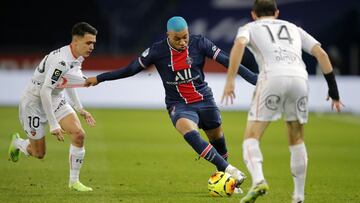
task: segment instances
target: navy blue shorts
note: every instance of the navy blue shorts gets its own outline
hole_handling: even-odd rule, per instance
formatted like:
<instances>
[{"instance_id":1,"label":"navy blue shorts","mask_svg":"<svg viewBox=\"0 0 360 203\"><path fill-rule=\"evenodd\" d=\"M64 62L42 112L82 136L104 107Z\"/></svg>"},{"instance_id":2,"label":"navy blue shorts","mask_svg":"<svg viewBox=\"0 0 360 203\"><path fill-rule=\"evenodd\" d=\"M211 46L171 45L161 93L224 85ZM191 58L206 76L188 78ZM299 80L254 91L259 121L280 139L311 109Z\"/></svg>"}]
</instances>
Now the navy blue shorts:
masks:
<instances>
[{"instance_id":1,"label":"navy blue shorts","mask_svg":"<svg viewBox=\"0 0 360 203\"><path fill-rule=\"evenodd\" d=\"M209 130L214 129L220 126L221 124L221 117L220 112L216 104L213 100L209 100L211 101L202 101L190 104L181 103L177 104L174 105L169 108L168 107L168 112L172 121L173 124L176 128L176 122L181 118L186 118L193 121L194 122L198 125L198 127L204 130Z\"/></svg>"}]
</instances>

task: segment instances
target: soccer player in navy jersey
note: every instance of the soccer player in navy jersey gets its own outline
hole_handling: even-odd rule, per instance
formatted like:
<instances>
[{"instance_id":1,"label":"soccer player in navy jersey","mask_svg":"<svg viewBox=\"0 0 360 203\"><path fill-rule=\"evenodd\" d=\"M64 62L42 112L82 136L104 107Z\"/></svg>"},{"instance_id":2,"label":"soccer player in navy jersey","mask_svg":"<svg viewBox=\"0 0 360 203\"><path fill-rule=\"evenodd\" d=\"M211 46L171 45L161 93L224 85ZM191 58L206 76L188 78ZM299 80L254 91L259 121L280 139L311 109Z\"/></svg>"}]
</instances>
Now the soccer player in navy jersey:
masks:
<instances>
[{"instance_id":1,"label":"soccer player in navy jersey","mask_svg":"<svg viewBox=\"0 0 360 203\"><path fill-rule=\"evenodd\" d=\"M127 66L114 71L103 73L94 77L89 77L86 81L86 86L92 86L105 81L124 78L132 76L154 64L162 80L166 95L165 101L169 115L176 129L199 155L216 166L218 171L224 171L232 175L238 182L238 186L244 181L245 175L227 162L227 149L224 134L221 127L221 119L220 112L214 100L212 91L205 81L203 69L206 57L210 58L227 67L229 62L228 54L222 51L209 40L203 36L199 35L190 35L187 24L184 18L176 16L169 19L167 23L167 38L155 43ZM240 64L238 73L251 84L255 85L258 76ZM204 130L210 142L206 142L199 134L198 127Z\"/></svg>"}]
</instances>

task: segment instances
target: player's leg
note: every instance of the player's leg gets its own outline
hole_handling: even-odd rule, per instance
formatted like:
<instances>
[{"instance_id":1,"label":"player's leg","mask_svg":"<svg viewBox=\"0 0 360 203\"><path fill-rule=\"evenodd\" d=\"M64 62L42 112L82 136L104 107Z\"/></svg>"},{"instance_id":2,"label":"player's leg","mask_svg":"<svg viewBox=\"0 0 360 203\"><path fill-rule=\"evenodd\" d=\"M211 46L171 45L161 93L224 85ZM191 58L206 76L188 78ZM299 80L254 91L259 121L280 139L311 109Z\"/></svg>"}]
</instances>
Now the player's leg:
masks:
<instances>
[{"instance_id":1,"label":"player's leg","mask_svg":"<svg viewBox=\"0 0 360 203\"><path fill-rule=\"evenodd\" d=\"M307 152L304 141L304 123L306 123L308 118L308 107L307 103L308 87L307 81L301 78L291 78L292 83L291 84L289 94L287 101L284 106L285 108L285 116L288 132L289 149L291 154L290 159L290 166L293 177L294 184L293 201L297 203L304 201L304 197L305 183L307 167L307 160L308 162Z\"/></svg>"},{"instance_id":2,"label":"player's leg","mask_svg":"<svg viewBox=\"0 0 360 203\"><path fill-rule=\"evenodd\" d=\"M214 147L222 157L226 160L228 159L228 151L227 149L225 137L223 132L221 126L218 127L214 129L204 130L209 140L210 144L212 144Z\"/></svg>"},{"instance_id":3,"label":"player's leg","mask_svg":"<svg viewBox=\"0 0 360 203\"><path fill-rule=\"evenodd\" d=\"M32 156L39 159L43 159L45 156L46 151L46 147L45 136L40 139L36 140L32 139L29 139L30 143L27 149L27 150L31 156Z\"/></svg>"},{"instance_id":4,"label":"player's leg","mask_svg":"<svg viewBox=\"0 0 360 203\"><path fill-rule=\"evenodd\" d=\"M18 161L20 153L21 152L27 156L32 156L39 159L43 159L45 156L46 150L46 146L45 137L43 136L42 138L38 139L21 139L18 133L15 133L11 135L11 141L9 149L9 160L16 162Z\"/></svg>"},{"instance_id":5,"label":"player's leg","mask_svg":"<svg viewBox=\"0 0 360 203\"><path fill-rule=\"evenodd\" d=\"M263 173L262 166L263 157L260 149L259 142L265 130L268 126L270 122L278 119L281 117L282 107L282 102L284 99L282 98L283 92L282 88L284 81L280 78L275 79L259 80L256 87L248 115L248 119L245 131L243 145L243 158L246 165L251 175L252 179L252 185L254 186L260 182L265 180Z\"/></svg>"},{"instance_id":6,"label":"player's leg","mask_svg":"<svg viewBox=\"0 0 360 203\"><path fill-rule=\"evenodd\" d=\"M169 114L173 124L177 130L183 137L188 144L196 151L199 156L212 163L216 166L219 171L224 171L228 165L225 159L223 159L213 146L204 140L201 136L198 130L198 125L199 119L198 115L196 111L192 106L184 104L179 104L174 106L169 109Z\"/></svg>"},{"instance_id":7,"label":"player's leg","mask_svg":"<svg viewBox=\"0 0 360 203\"><path fill-rule=\"evenodd\" d=\"M198 110L199 118L199 127L203 129L207 136L209 140L210 144L214 145L213 146L224 159L227 160L228 156L228 152L225 139L224 133L221 126L221 117L219 109L217 107L214 102L208 102L208 104L204 107L206 108L201 108Z\"/></svg>"},{"instance_id":8,"label":"player's leg","mask_svg":"<svg viewBox=\"0 0 360 203\"><path fill-rule=\"evenodd\" d=\"M234 177L237 181L238 187L244 181L245 175L236 168L231 165L218 153L214 147L203 139L197 129L197 125L191 120L187 118L179 118L176 122L175 128L182 134L184 138L187 142L199 155L201 157L215 165L218 171L223 171L227 172Z\"/></svg>"},{"instance_id":9,"label":"player's leg","mask_svg":"<svg viewBox=\"0 0 360 203\"><path fill-rule=\"evenodd\" d=\"M43 113L40 106L40 102L35 99L23 97L21 100L19 108L19 119L22 126L28 138L24 139L20 138L19 134L15 133L11 135L11 142L9 148L9 161L17 162L19 158L20 152L28 156L29 155L40 159L44 158L46 151L45 134L44 132L46 124L46 117L44 111Z\"/></svg>"},{"instance_id":10,"label":"player's leg","mask_svg":"<svg viewBox=\"0 0 360 203\"><path fill-rule=\"evenodd\" d=\"M67 115L60 119L59 123L62 128L69 136L71 144L70 146L69 155L70 174L69 177L69 188L73 190L80 191L92 191L92 188L86 186L82 184L79 180L80 171L84 161L85 153L84 143L85 133L82 127L78 117L74 111L69 109L70 107L63 107L68 110L63 110L58 115Z\"/></svg>"},{"instance_id":11,"label":"player's leg","mask_svg":"<svg viewBox=\"0 0 360 203\"><path fill-rule=\"evenodd\" d=\"M294 186L293 199L296 203L304 201L305 181L306 178L307 162L308 161L307 152L304 141L304 132L303 125L296 121L287 121L288 132L289 142L289 148L291 155L290 160L290 164L291 172L293 176Z\"/></svg>"},{"instance_id":12,"label":"player's leg","mask_svg":"<svg viewBox=\"0 0 360 203\"><path fill-rule=\"evenodd\" d=\"M178 131L182 134L184 138L187 142L199 155L199 156L212 163L217 167L217 170L221 171L225 171L226 167L229 165L216 150L214 147L203 139L197 129L197 124L195 123L191 120L187 118L182 118L178 119L175 126Z\"/></svg>"},{"instance_id":13,"label":"player's leg","mask_svg":"<svg viewBox=\"0 0 360 203\"><path fill-rule=\"evenodd\" d=\"M210 143L223 158L227 161L228 153L226 145L225 138L221 125L221 119L220 112L216 105L212 100L208 102L204 102L204 104L197 104L197 112L199 116L199 127L203 129L209 139ZM237 187L241 187L240 186L246 178L245 174L230 164L229 164L225 170L228 173L232 176L237 180ZM242 193L242 189L236 192L238 193Z\"/></svg>"},{"instance_id":14,"label":"player's leg","mask_svg":"<svg viewBox=\"0 0 360 203\"><path fill-rule=\"evenodd\" d=\"M281 118L282 106L283 99L282 96L284 90L280 87L284 87L284 81L279 78L274 79L258 80L252 101L250 110L248 114L248 120L245 132L243 144L243 158L252 178L252 186L245 197L240 201L244 203L253 202L260 196L266 194L269 188L265 179L262 166L263 158L259 143L264 133L270 122Z\"/></svg>"},{"instance_id":15,"label":"player's leg","mask_svg":"<svg viewBox=\"0 0 360 203\"><path fill-rule=\"evenodd\" d=\"M248 121L246 126L244 139L243 144L243 158L249 172L252 178L252 186L245 197L240 201L243 203L248 203L253 202L260 196L266 194L269 188L265 180L262 167L263 157L259 144L259 142L265 130L268 126L270 122L264 121Z\"/></svg>"},{"instance_id":16,"label":"player's leg","mask_svg":"<svg viewBox=\"0 0 360 203\"><path fill-rule=\"evenodd\" d=\"M269 124L269 122L257 121L248 121L246 126L243 144L243 158L246 165L251 175L252 179L252 185L255 185L260 182L265 180L263 173L262 167L263 157L260 147L259 142L265 130Z\"/></svg>"}]
</instances>

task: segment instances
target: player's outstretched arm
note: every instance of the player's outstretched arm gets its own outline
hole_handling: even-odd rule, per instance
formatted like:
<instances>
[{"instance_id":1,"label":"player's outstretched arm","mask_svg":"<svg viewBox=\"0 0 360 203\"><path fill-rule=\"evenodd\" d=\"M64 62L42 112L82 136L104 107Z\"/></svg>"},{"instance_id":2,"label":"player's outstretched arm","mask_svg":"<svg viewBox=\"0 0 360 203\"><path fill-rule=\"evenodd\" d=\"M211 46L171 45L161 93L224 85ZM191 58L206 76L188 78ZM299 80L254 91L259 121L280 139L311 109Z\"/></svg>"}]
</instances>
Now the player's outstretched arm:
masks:
<instances>
[{"instance_id":1,"label":"player's outstretched arm","mask_svg":"<svg viewBox=\"0 0 360 203\"><path fill-rule=\"evenodd\" d=\"M254 85L256 85L258 77L258 75L250 70L246 67L244 65L240 64L238 69L237 74L244 78L246 81ZM229 64L229 57L227 53L223 51L220 51L220 52L216 58L215 60L226 68L228 68Z\"/></svg>"},{"instance_id":2,"label":"player's outstretched arm","mask_svg":"<svg viewBox=\"0 0 360 203\"><path fill-rule=\"evenodd\" d=\"M235 77L237 73L244 53L246 45L246 39L243 37L239 37L241 38L237 38L231 50L229 63L229 67L227 73L226 83L224 89L223 95L221 101L221 103L223 103L225 99L225 103L227 106L229 99L231 104L233 104L233 99L235 99Z\"/></svg>"},{"instance_id":3,"label":"player's outstretched arm","mask_svg":"<svg viewBox=\"0 0 360 203\"><path fill-rule=\"evenodd\" d=\"M120 79L132 76L140 72L144 69L139 62L138 59L136 59L132 61L128 66L120 68L114 71L111 71L100 74L95 77L91 77L86 80L85 85L87 87L97 85L97 84L105 81L114 80Z\"/></svg>"},{"instance_id":4,"label":"player's outstretched arm","mask_svg":"<svg viewBox=\"0 0 360 203\"><path fill-rule=\"evenodd\" d=\"M320 65L321 69L323 73L329 88L328 92L328 96L327 101L329 97L332 99L331 108L335 108L337 112L340 112L341 110L344 106L342 102L340 100L339 93L334 73L333 74L333 69L329 58L327 54L321 47L318 43L317 45L316 45L312 48L311 52L312 54L317 60Z\"/></svg>"},{"instance_id":5,"label":"player's outstretched arm","mask_svg":"<svg viewBox=\"0 0 360 203\"><path fill-rule=\"evenodd\" d=\"M243 65L241 63L237 73L242 77L248 82L254 85L256 85L258 77L258 75L253 72Z\"/></svg>"},{"instance_id":6,"label":"player's outstretched arm","mask_svg":"<svg viewBox=\"0 0 360 203\"><path fill-rule=\"evenodd\" d=\"M88 77L85 82L84 86L87 87L94 86L98 84L97 77Z\"/></svg>"},{"instance_id":7,"label":"player's outstretched arm","mask_svg":"<svg viewBox=\"0 0 360 203\"><path fill-rule=\"evenodd\" d=\"M228 68L229 64L229 54L225 52L216 46L215 44L205 37L203 37L199 44L199 47L203 49L207 57L208 57L214 60L225 67L226 68ZM256 85L258 75L253 72L246 67L240 64L239 65L239 70L238 68L237 74L238 74L242 77L248 82L254 85Z\"/></svg>"}]
</instances>

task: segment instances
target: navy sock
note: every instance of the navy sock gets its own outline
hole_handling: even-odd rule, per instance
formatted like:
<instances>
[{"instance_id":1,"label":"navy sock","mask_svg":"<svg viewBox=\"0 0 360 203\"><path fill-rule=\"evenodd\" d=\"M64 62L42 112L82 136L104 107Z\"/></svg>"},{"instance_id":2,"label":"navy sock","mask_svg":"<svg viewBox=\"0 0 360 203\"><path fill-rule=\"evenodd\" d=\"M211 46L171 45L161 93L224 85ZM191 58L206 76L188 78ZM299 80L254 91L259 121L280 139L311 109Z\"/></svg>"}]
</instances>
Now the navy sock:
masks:
<instances>
[{"instance_id":1,"label":"navy sock","mask_svg":"<svg viewBox=\"0 0 360 203\"><path fill-rule=\"evenodd\" d=\"M220 138L215 140L210 141L210 144L214 145L213 146L222 157L226 160L228 159L228 153L226 145L226 143L224 135Z\"/></svg>"},{"instance_id":2,"label":"navy sock","mask_svg":"<svg viewBox=\"0 0 360 203\"><path fill-rule=\"evenodd\" d=\"M184 138L200 156L212 163L216 166L218 171L224 171L228 165L227 161L219 154L213 146L202 139L198 131L194 130L189 132L184 135Z\"/></svg>"}]
</instances>

